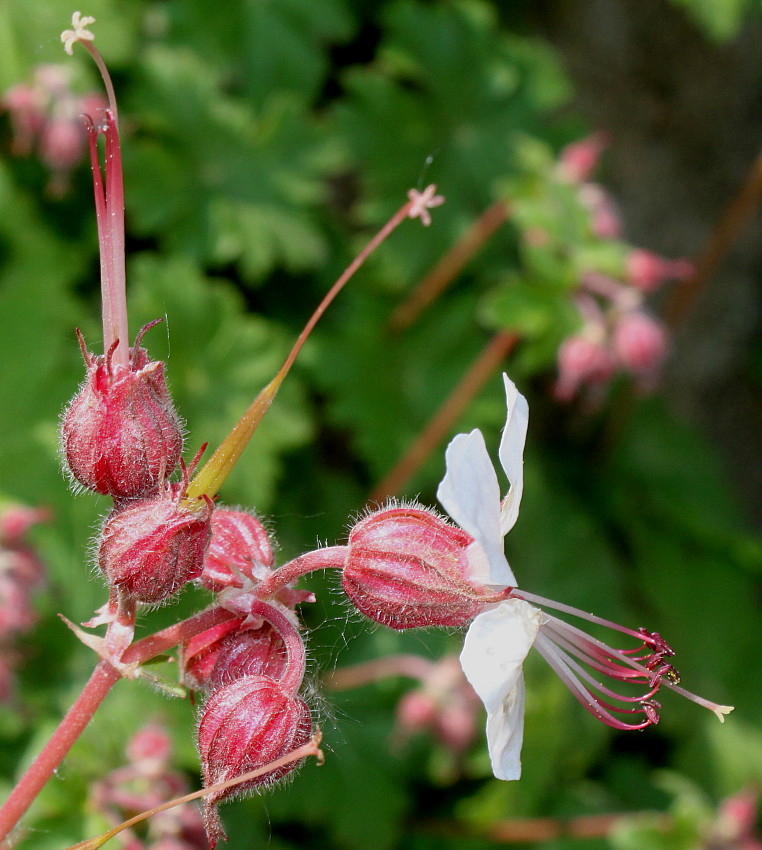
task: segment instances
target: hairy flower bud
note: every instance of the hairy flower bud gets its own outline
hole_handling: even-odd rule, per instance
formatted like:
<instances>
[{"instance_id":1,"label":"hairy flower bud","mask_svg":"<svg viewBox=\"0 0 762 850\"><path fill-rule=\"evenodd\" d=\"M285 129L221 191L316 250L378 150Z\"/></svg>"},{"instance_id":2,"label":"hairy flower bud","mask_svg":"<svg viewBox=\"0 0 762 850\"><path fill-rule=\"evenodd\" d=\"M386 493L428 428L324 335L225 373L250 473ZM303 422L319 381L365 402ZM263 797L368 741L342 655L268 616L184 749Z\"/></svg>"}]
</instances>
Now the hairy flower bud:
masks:
<instances>
[{"instance_id":1,"label":"hairy flower bud","mask_svg":"<svg viewBox=\"0 0 762 850\"><path fill-rule=\"evenodd\" d=\"M286 647L280 634L270 623L264 622L261 627L226 636L220 643L214 667L210 675L208 685L212 690L243 677L255 675L265 676L275 681L280 681L286 674L288 667L288 657Z\"/></svg>"},{"instance_id":2,"label":"hairy flower bud","mask_svg":"<svg viewBox=\"0 0 762 850\"><path fill-rule=\"evenodd\" d=\"M129 368L113 364L111 351L103 356L95 356L87 352L80 338L87 369L85 382L64 413L61 430L62 449L72 476L84 487L117 499L142 497L158 493L161 482L171 474L179 461L183 445L182 430L165 382L163 363L149 360L147 352L138 345L143 331L130 352Z\"/></svg>"},{"instance_id":3,"label":"hairy flower bud","mask_svg":"<svg viewBox=\"0 0 762 850\"><path fill-rule=\"evenodd\" d=\"M274 562L274 558L268 535L263 525L254 515L240 510L216 508L212 516L212 536L206 555L200 581L208 589L218 592L224 588L241 584L241 576L251 580L261 580L269 574Z\"/></svg>"},{"instance_id":4,"label":"hairy flower bud","mask_svg":"<svg viewBox=\"0 0 762 850\"><path fill-rule=\"evenodd\" d=\"M202 568L204 555L211 533L211 502L188 508L181 503L183 492L181 485L169 485L167 493L154 497L137 500L116 508L107 519L101 534L97 556L98 564L112 588L117 590L127 600L149 604L160 603L175 593L187 582L198 577Z\"/></svg>"},{"instance_id":5,"label":"hairy flower bud","mask_svg":"<svg viewBox=\"0 0 762 850\"><path fill-rule=\"evenodd\" d=\"M426 510L410 507L380 509L363 519L350 532L342 581L345 592L360 611L375 621L396 629L430 626L462 626L471 621L485 601L489 601L489 591L471 579L467 549L474 541L470 535Z\"/></svg>"},{"instance_id":6,"label":"hairy flower bud","mask_svg":"<svg viewBox=\"0 0 762 850\"><path fill-rule=\"evenodd\" d=\"M181 665L184 683L195 690L212 690L246 676L259 675L266 676L276 681L282 679L288 669L288 657L286 647L280 634L269 622L263 622L259 628L243 627L243 618L234 618L205 631L191 639L183 648Z\"/></svg>"},{"instance_id":7,"label":"hairy flower bud","mask_svg":"<svg viewBox=\"0 0 762 850\"><path fill-rule=\"evenodd\" d=\"M228 780L269 764L307 743L313 730L309 708L301 699L284 691L279 684L264 676L249 676L219 688L210 696L203 709L198 727L198 743L205 787ZM210 845L213 849L224 834L216 809L217 804L253 789L273 782L289 773L297 764L291 763L227 790L210 794L205 800L205 822Z\"/></svg>"}]
</instances>

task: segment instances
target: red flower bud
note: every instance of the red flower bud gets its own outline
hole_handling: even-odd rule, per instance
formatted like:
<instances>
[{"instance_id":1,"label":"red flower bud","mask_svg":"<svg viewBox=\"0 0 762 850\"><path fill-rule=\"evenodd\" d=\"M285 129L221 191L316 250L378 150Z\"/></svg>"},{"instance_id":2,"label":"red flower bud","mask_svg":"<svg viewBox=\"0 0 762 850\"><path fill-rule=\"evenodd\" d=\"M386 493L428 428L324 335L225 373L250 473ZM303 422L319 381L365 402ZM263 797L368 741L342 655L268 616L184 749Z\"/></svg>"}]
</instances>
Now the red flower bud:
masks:
<instances>
[{"instance_id":1,"label":"red flower bud","mask_svg":"<svg viewBox=\"0 0 762 850\"><path fill-rule=\"evenodd\" d=\"M133 501L115 509L108 518L102 531L98 551L98 565L106 576L111 587L119 591L124 599L149 604L160 603L176 592L187 582L199 576L202 568L205 551L210 538L212 505L206 502L192 508L181 505L183 490L182 485L169 485L167 494Z\"/></svg>"},{"instance_id":2,"label":"red flower bud","mask_svg":"<svg viewBox=\"0 0 762 850\"><path fill-rule=\"evenodd\" d=\"M216 508L212 517L212 537L206 555L200 580L203 585L214 592L218 592L227 586L241 586L241 576L254 580L261 580L269 574L274 562L273 553L266 530L258 519L251 514L239 510Z\"/></svg>"},{"instance_id":3,"label":"red flower bud","mask_svg":"<svg viewBox=\"0 0 762 850\"><path fill-rule=\"evenodd\" d=\"M264 622L260 628L247 630L236 634L230 634L220 641L215 664L208 681L208 688L214 689L241 678L254 675L265 676L275 681L280 681L285 675L288 669L289 661L285 644L279 632L270 623Z\"/></svg>"},{"instance_id":4,"label":"red flower bud","mask_svg":"<svg viewBox=\"0 0 762 850\"><path fill-rule=\"evenodd\" d=\"M490 592L470 579L467 550L473 540L470 535L426 510L408 507L382 509L360 521L350 533L343 577L344 590L358 609L373 620L396 629L430 626L462 626L471 621L484 602L492 600Z\"/></svg>"},{"instance_id":5,"label":"red flower bud","mask_svg":"<svg viewBox=\"0 0 762 850\"><path fill-rule=\"evenodd\" d=\"M183 648L182 659L183 679L186 685L195 690L211 691L245 676L262 675L277 681L283 678L288 668L288 657L286 647L280 633L269 623L265 622L258 628L246 628L242 630L243 618L236 618L209 629L192 638Z\"/></svg>"},{"instance_id":6,"label":"red flower bud","mask_svg":"<svg viewBox=\"0 0 762 850\"><path fill-rule=\"evenodd\" d=\"M209 698L202 712L198 728L198 743L205 787L228 780L269 764L308 742L313 729L309 708L301 699L285 692L280 685L267 677L249 676L219 688ZM273 782L289 773L297 764L291 763L229 789L211 794L205 798L205 825L212 850L224 833L216 809L217 804L253 789Z\"/></svg>"},{"instance_id":7,"label":"red flower bud","mask_svg":"<svg viewBox=\"0 0 762 850\"><path fill-rule=\"evenodd\" d=\"M241 617L228 620L196 635L184 644L181 652L180 667L184 684L193 690L202 690L206 688L208 680L216 663L224 638L230 634L238 631L245 618Z\"/></svg>"},{"instance_id":8,"label":"red flower bud","mask_svg":"<svg viewBox=\"0 0 762 850\"><path fill-rule=\"evenodd\" d=\"M82 337L80 341L87 369L85 382L64 413L61 431L61 444L71 475L84 487L117 499L147 496L158 492L161 482L171 474L180 459L183 443L181 427L165 383L163 363L149 360L147 352L138 345L147 326L140 333L134 347L130 349L130 366L126 368L112 363L113 350L103 356L94 356L86 351Z\"/></svg>"}]
</instances>

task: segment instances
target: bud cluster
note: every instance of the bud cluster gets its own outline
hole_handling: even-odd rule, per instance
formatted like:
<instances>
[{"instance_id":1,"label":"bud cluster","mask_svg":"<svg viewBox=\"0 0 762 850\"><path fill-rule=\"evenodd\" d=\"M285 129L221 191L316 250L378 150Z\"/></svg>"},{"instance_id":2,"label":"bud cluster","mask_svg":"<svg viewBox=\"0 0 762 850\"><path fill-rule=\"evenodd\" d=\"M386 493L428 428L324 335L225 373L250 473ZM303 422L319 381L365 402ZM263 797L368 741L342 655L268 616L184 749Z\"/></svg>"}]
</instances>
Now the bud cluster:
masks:
<instances>
[{"instance_id":1,"label":"bud cluster","mask_svg":"<svg viewBox=\"0 0 762 850\"><path fill-rule=\"evenodd\" d=\"M218 602L237 616L196 635L183 646L181 662L185 684L207 696L200 713L197 734L205 787L209 787L269 764L307 743L313 731L309 706L298 696L305 674L305 648L290 606L309 596L284 587L269 604L256 599L256 586L272 573L273 555L268 535L257 518L243 511L221 508L214 510L211 522L212 534L198 582L218 593ZM211 848L225 835L216 808L223 801L277 781L295 768L295 762L206 797L204 819Z\"/></svg>"},{"instance_id":2,"label":"bud cluster","mask_svg":"<svg viewBox=\"0 0 762 850\"><path fill-rule=\"evenodd\" d=\"M159 722L152 722L137 731L126 745L127 765L110 772L91 787L89 798L89 808L105 817L110 826L115 826L136 813L151 809L174 797L187 793L189 789L185 777L171 767L172 743L166 730ZM158 813L152 817L145 836L131 830L122 833L123 845L131 850L206 850L207 846L203 823L198 809L192 805L184 805Z\"/></svg>"},{"instance_id":3,"label":"bud cluster","mask_svg":"<svg viewBox=\"0 0 762 850\"><path fill-rule=\"evenodd\" d=\"M48 188L51 195L59 197L67 191L69 174L83 158L86 150L86 138L80 115L94 113L106 106L105 98L93 92L78 97L71 88L71 73L69 67L55 64L41 64L35 68L29 82L20 83L8 89L0 98L0 108L8 113L11 125L13 152L19 156L30 156L35 149L41 161L52 174Z\"/></svg>"},{"instance_id":4,"label":"bud cluster","mask_svg":"<svg viewBox=\"0 0 762 850\"><path fill-rule=\"evenodd\" d=\"M667 329L644 309L644 296L653 292L667 281L684 279L693 272L693 264L683 259L669 260L644 249L625 246L615 241L622 239L622 224L614 202L603 186L589 181L607 142L603 134L598 133L567 146L560 154L556 172L559 179L575 186L579 204L589 212L591 234L596 240L609 241L612 255L625 251L617 274L590 269L580 276L574 300L582 322L582 328L563 342L558 351L558 380L555 394L562 400L570 400L584 387L605 387L619 370L632 375L641 387L647 389L654 383L668 348Z\"/></svg>"}]
</instances>

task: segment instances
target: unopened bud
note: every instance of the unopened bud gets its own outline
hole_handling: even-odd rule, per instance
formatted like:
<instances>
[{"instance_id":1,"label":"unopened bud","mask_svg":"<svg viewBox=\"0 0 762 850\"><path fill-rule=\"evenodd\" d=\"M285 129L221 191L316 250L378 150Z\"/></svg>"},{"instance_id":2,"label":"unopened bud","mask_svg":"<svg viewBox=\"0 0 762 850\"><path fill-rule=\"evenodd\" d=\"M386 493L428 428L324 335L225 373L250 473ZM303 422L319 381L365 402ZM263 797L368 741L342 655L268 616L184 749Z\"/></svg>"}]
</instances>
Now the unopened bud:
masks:
<instances>
[{"instance_id":1,"label":"unopened bud","mask_svg":"<svg viewBox=\"0 0 762 850\"><path fill-rule=\"evenodd\" d=\"M274 562L273 554L267 532L261 522L254 515L239 510L216 508L212 517L212 536L206 555L200 581L207 589L217 592L228 586L241 586L242 576L252 581L261 580L269 575Z\"/></svg>"},{"instance_id":2,"label":"unopened bud","mask_svg":"<svg viewBox=\"0 0 762 850\"><path fill-rule=\"evenodd\" d=\"M621 317L613 333L613 343L614 351L624 367L635 375L646 377L655 374L662 362L667 350L667 334L662 324L640 311L631 311Z\"/></svg>"},{"instance_id":3,"label":"unopened bud","mask_svg":"<svg viewBox=\"0 0 762 850\"><path fill-rule=\"evenodd\" d=\"M462 626L471 621L484 603L492 598L489 591L470 579L467 549L474 542L470 535L426 510L409 507L397 507L375 511L355 525L349 536L343 579L344 590L357 608L373 620L396 629L430 626Z\"/></svg>"},{"instance_id":4,"label":"unopened bud","mask_svg":"<svg viewBox=\"0 0 762 850\"><path fill-rule=\"evenodd\" d=\"M105 522L98 549L98 564L112 588L117 590L125 599L146 604L157 604L176 593L184 584L200 575L211 531L211 502L187 507L182 504L183 491L180 485L169 485L165 494L128 503L114 510Z\"/></svg>"},{"instance_id":5,"label":"unopened bud","mask_svg":"<svg viewBox=\"0 0 762 850\"><path fill-rule=\"evenodd\" d=\"M113 364L111 352L103 356L88 354L80 337L87 369L85 382L64 413L61 431L62 449L72 475L84 487L117 499L142 497L158 493L161 482L170 475L178 463L183 447L182 430L165 383L163 363L149 360L148 353L137 345L130 350L129 368Z\"/></svg>"},{"instance_id":6,"label":"unopened bud","mask_svg":"<svg viewBox=\"0 0 762 850\"><path fill-rule=\"evenodd\" d=\"M648 293L654 291L665 281L671 279L682 279L693 273L694 267L690 261L684 259L670 260L644 249L633 249L629 254L626 261L626 272L628 281L631 285L644 292Z\"/></svg>"},{"instance_id":7,"label":"unopened bud","mask_svg":"<svg viewBox=\"0 0 762 850\"><path fill-rule=\"evenodd\" d=\"M558 353L558 366L559 376L556 388L556 396L563 400L570 400L582 384L602 384L610 379L616 368L614 357L604 343L592 338L584 333L570 337L563 342Z\"/></svg>"},{"instance_id":8,"label":"unopened bud","mask_svg":"<svg viewBox=\"0 0 762 850\"><path fill-rule=\"evenodd\" d=\"M279 632L269 622L263 622L259 628L243 627L243 618L234 618L201 633L193 638L183 647L181 667L185 684L195 690L211 691L246 676L259 675L278 681L283 678L288 668L288 656L284 642Z\"/></svg>"},{"instance_id":9,"label":"unopened bud","mask_svg":"<svg viewBox=\"0 0 762 850\"><path fill-rule=\"evenodd\" d=\"M279 684L266 677L252 676L240 679L216 690L209 698L203 709L198 727L198 743L205 787L228 780L271 763L307 743L313 730L309 708L301 699L284 691ZM216 810L217 804L258 787L270 784L293 770L297 763L290 763L229 789L208 795L205 801L205 823L212 850L224 833Z\"/></svg>"}]
</instances>

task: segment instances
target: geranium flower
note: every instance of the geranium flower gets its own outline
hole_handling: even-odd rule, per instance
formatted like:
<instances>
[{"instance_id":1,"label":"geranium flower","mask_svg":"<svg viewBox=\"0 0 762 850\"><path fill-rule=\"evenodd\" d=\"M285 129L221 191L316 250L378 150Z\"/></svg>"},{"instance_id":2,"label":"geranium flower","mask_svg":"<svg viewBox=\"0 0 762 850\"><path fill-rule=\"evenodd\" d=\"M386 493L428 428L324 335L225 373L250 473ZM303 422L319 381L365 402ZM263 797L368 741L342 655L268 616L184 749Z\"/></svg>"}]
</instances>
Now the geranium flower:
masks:
<instances>
[{"instance_id":1,"label":"geranium flower","mask_svg":"<svg viewBox=\"0 0 762 850\"><path fill-rule=\"evenodd\" d=\"M632 630L574 608L517 589L516 580L504 554L503 539L517 520L523 489L523 453L528 421L528 403L505 374L507 413L498 455L509 484L508 494L501 499L498 479L480 430L456 436L446 450L446 473L438 489L438 499L454 520L474 539L467 550L471 580L508 593L504 600L485 604L468 629L460 658L464 673L487 709L487 737L493 772L498 779L520 779L524 717L525 691L522 664L534 645L579 701L591 714L616 729L641 729L658 722L660 705L654 698L662 684L714 712L721 721L733 707L717 705L678 687L679 674L665 659L675 654L658 633ZM639 643L634 649L617 650L530 603L559 610L629 635ZM591 672L602 673L617 683L639 684L645 691L633 696L615 691L598 681Z\"/></svg>"}]
</instances>

